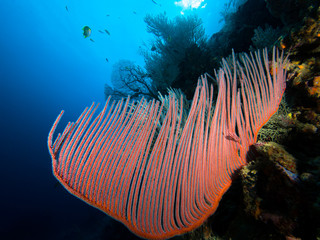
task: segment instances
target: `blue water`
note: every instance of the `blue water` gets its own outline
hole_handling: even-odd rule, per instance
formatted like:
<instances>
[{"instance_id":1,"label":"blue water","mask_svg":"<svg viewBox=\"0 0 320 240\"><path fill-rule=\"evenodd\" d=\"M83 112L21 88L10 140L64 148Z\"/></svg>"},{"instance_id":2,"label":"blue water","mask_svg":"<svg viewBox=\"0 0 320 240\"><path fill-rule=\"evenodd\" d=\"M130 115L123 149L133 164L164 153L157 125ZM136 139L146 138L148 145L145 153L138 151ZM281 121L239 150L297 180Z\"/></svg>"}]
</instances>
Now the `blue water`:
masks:
<instances>
[{"instance_id":1,"label":"blue water","mask_svg":"<svg viewBox=\"0 0 320 240\"><path fill-rule=\"evenodd\" d=\"M104 84L109 83L113 64L122 59L131 60L143 67L143 57L138 53L139 47L153 37L147 32L143 19L146 14L157 14L165 11L170 18L180 15L182 9L174 4L174 0L155 0L156 4L151 0L119 0L115 1L107 0L1 0L0 9L0 115L1 165L0 170L1 202L0 239L101 239L94 236L108 236L104 239L117 239L117 231L127 230L98 210L89 206L66 191L58 184L52 174L50 157L47 148L47 136L53 122L63 108L65 113L60 124L64 126L69 121L74 121L86 106L90 106L93 101L103 103L105 99L104 92ZM219 23L220 13L226 0L220 1L204 1L202 6L207 3L205 8L185 10L183 14L197 13L202 19L208 36L219 30L223 23ZM92 29L91 37L94 42L82 36L82 28L87 25ZM110 36L99 32L105 29L110 32Z\"/></svg>"}]
</instances>

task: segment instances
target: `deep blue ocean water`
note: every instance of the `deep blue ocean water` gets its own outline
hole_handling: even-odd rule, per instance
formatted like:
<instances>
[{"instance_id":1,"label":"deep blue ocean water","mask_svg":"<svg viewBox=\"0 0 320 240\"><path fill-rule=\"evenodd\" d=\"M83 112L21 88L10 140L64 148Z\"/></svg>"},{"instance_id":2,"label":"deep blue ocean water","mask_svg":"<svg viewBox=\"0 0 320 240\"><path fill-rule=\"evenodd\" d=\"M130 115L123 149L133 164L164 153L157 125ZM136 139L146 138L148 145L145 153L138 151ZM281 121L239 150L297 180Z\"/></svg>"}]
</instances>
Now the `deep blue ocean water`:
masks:
<instances>
[{"instance_id":1,"label":"deep blue ocean water","mask_svg":"<svg viewBox=\"0 0 320 240\"><path fill-rule=\"evenodd\" d=\"M50 157L47 146L48 133L55 119L61 110L66 110L60 125L64 126L69 121L74 121L86 106L90 106L93 101L103 103L105 99L104 92L104 84L110 82L112 65L121 59L127 59L143 66L143 58L138 52L139 46L153 37L147 32L143 18L148 14L158 14L165 11L171 19L180 14L182 9L174 4L174 0L141 0L137 1L125 0L57 0L53 1L39 0L1 0L0 9L0 131L0 164L0 204L1 208L0 239L101 239L97 236L107 236L107 239L118 239L118 232L127 230L103 213L71 195L59 185L52 174ZM184 14L196 13L202 18L208 37L221 28L220 13L226 0L219 1L203 1L202 6L207 4L205 8L185 10ZM82 28L87 25L92 29L91 37L94 42L82 36ZM99 32L105 29L110 32L110 36Z\"/></svg>"}]
</instances>

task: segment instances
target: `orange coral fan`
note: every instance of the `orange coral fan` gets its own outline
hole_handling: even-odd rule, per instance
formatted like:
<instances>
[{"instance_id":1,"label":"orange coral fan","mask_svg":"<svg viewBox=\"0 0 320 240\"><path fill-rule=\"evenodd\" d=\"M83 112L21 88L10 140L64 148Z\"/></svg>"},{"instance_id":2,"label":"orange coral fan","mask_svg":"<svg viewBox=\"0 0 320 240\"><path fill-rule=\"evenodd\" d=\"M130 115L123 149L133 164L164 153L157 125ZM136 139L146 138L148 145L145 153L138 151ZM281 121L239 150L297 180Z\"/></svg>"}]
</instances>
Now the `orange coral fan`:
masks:
<instances>
[{"instance_id":1,"label":"orange coral fan","mask_svg":"<svg viewBox=\"0 0 320 240\"><path fill-rule=\"evenodd\" d=\"M236 62L233 55L233 64L230 68L224 59L223 67L216 73L219 89L215 110L212 115L213 87L209 88L205 76L199 80L188 117L183 127L181 121L183 108L182 103L174 94L169 97L169 107L167 111L163 110L163 106L154 100L149 102L142 100L138 103L129 105L129 99L109 105L109 99L103 109L93 121L91 121L96 108L93 103L90 109L86 109L75 123L69 123L63 133L59 135L53 144L53 135L62 113L57 118L49 134L48 143L54 175L69 192L122 222L134 233L147 239L163 239L192 230L201 225L217 208L220 200L231 184L234 172L246 163L246 156L250 145L256 141L258 131L277 109L285 88L285 74L283 57L274 52L273 59L273 70L270 74L267 53L264 49L263 57L258 51L254 56L243 55L241 63ZM160 116L164 114L165 117L159 128Z\"/></svg>"}]
</instances>

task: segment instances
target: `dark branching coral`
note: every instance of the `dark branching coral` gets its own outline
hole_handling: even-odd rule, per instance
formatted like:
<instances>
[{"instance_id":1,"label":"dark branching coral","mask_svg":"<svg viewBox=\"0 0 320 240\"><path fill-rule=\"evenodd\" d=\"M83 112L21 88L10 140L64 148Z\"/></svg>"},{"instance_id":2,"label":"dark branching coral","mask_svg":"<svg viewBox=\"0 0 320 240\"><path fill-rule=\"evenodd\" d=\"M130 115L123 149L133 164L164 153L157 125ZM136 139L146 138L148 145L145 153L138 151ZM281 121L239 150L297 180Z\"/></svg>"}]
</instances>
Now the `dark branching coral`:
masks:
<instances>
[{"instance_id":1,"label":"dark branching coral","mask_svg":"<svg viewBox=\"0 0 320 240\"><path fill-rule=\"evenodd\" d=\"M105 87L105 95L107 99L110 94L116 99L126 98L129 94L132 99L137 99L142 97L142 96L148 99L157 97L157 92L151 84L151 81L144 69L136 65L132 62L127 60L121 60L114 64L111 77L111 81L113 85L113 90L107 84Z\"/></svg>"},{"instance_id":2,"label":"dark branching coral","mask_svg":"<svg viewBox=\"0 0 320 240\"><path fill-rule=\"evenodd\" d=\"M261 49L265 48L272 49L273 46L278 45L279 41L280 41L281 31L279 27L278 28L274 28L271 26L267 24L266 24L264 28L260 27L260 26L254 30L254 34L252 38L253 47L250 47L250 51L252 51L255 49Z\"/></svg>"},{"instance_id":3,"label":"dark branching coral","mask_svg":"<svg viewBox=\"0 0 320 240\"><path fill-rule=\"evenodd\" d=\"M206 44L207 41L201 19L197 15L179 16L172 20L169 19L165 13L154 16L148 15L144 18L147 25L147 31L153 34L154 38L149 49L144 52L145 63L145 67L152 81L152 85L160 92L165 93L167 88L170 87L180 88L186 93L188 97L192 97L189 92L193 93L196 83L198 77L211 69L210 60L207 49ZM190 80L193 84L188 84Z\"/></svg>"}]
</instances>

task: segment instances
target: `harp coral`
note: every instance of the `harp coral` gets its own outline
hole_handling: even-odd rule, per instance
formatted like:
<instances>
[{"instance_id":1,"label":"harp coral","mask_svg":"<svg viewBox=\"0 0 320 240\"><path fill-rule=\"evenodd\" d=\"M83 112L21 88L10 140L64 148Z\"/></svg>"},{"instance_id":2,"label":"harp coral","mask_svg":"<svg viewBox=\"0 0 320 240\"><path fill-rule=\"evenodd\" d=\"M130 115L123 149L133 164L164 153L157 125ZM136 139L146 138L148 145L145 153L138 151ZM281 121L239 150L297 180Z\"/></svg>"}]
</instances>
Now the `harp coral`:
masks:
<instances>
[{"instance_id":1,"label":"harp coral","mask_svg":"<svg viewBox=\"0 0 320 240\"><path fill-rule=\"evenodd\" d=\"M169 106L165 111L163 105L154 100L149 102L142 100L135 104L129 104L129 100L110 103L109 98L102 111L93 119L97 107L94 103L90 108L86 108L76 122L68 124L62 134L58 134L56 141L52 143L54 131L62 116L63 111L58 116L49 134L48 143L54 175L69 192L125 224L134 233L144 238L153 239L163 239L192 230L201 225L217 208L220 200L231 184L232 174L246 163L246 156L250 145L256 141L258 131L277 110L285 88L285 74L284 65L285 59L274 50L272 64L270 68L266 49L262 56L259 52L249 55L242 55L241 62L236 61L234 55L231 65L223 59L222 66L216 74L219 89L214 111L212 106L213 98L213 88L208 86L206 76L202 76L199 80L187 119L182 123L183 101L173 94L169 96ZM165 118L160 118L162 113Z\"/></svg>"}]
</instances>

